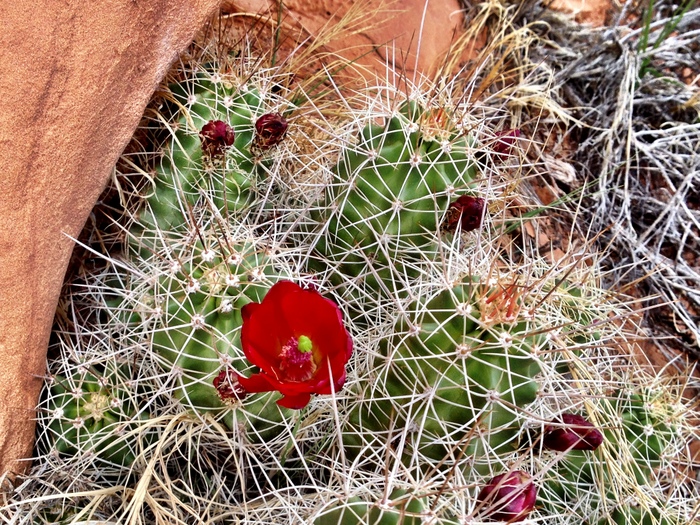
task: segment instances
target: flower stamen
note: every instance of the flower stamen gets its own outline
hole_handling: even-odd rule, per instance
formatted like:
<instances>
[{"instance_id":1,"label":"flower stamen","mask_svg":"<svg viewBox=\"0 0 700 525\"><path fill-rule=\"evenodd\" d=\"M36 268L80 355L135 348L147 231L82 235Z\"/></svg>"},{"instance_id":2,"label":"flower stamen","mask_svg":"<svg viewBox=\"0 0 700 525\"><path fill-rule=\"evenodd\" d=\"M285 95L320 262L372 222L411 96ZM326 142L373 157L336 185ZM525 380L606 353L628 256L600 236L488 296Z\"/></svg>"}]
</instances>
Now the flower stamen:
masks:
<instances>
[{"instance_id":1,"label":"flower stamen","mask_svg":"<svg viewBox=\"0 0 700 525\"><path fill-rule=\"evenodd\" d=\"M285 375L287 380L295 382L301 382L309 380L314 374L317 368L313 358L312 350L313 346L311 339L303 335L298 338L291 338L282 348L280 354L280 361L279 370Z\"/></svg>"}]
</instances>

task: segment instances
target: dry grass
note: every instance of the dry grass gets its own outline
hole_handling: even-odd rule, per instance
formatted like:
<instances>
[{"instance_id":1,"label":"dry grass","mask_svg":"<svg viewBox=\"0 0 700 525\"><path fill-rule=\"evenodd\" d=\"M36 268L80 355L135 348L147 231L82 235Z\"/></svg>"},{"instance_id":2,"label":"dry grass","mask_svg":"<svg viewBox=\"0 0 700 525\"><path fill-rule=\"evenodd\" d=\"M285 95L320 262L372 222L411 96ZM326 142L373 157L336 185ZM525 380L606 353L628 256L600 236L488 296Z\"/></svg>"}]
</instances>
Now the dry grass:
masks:
<instances>
[{"instance_id":1,"label":"dry grass","mask_svg":"<svg viewBox=\"0 0 700 525\"><path fill-rule=\"evenodd\" d=\"M554 183L566 193L584 187L582 206L577 202L572 213L579 229L586 238L601 234L599 242L607 257L603 264L613 269L607 286L645 298L645 307L658 306L645 311L645 325L653 338L666 338L661 347L679 348L696 359L699 355L699 278L697 257L699 228L698 195L700 120L698 38L700 34L700 9L688 10L670 35L664 37L660 34L673 20L671 5L657 1L647 47L641 50L644 31L642 6L628 1L617 16L617 25L594 30L573 25L558 15L545 11L535 11L527 18L539 20L532 27L539 37L536 45L532 46L530 59L551 71L553 88L550 96L564 107L569 116L568 125L555 131L553 139L545 138L554 154L562 156L573 168L575 176L566 180L553 173ZM676 355L670 351L665 354L669 359Z\"/></svg>"}]
</instances>

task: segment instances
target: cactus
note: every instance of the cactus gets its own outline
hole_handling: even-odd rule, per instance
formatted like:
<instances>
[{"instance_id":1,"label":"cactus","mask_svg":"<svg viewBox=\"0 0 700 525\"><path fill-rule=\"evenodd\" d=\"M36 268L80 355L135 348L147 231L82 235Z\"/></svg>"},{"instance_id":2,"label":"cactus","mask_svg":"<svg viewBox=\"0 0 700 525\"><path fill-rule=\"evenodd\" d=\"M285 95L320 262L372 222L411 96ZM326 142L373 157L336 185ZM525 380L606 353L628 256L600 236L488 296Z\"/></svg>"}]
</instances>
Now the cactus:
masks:
<instances>
[{"instance_id":1,"label":"cactus","mask_svg":"<svg viewBox=\"0 0 700 525\"><path fill-rule=\"evenodd\" d=\"M545 337L537 334L531 323L517 318L515 287L490 288L477 282L468 282L440 291L428 300L418 300L411 305L394 330L394 335L382 342L380 356L374 366L378 378L363 390L350 417L350 428L344 435L346 448L357 453L364 445L362 432L388 441L406 433L407 443L403 461L409 462L418 453L434 464L449 459L447 466L461 457L470 457L479 464L496 454L503 454L516 449L521 416L517 410L533 402L539 389L535 377L541 370L533 351L544 346ZM503 305L505 318L512 304L513 309L509 318L497 319L490 317L495 308L500 310Z\"/></svg>"},{"instance_id":2,"label":"cactus","mask_svg":"<svg viewBox=\"0 0 700 525\"><path fill-rule=\"evenodd\" d=\"M637 506L627 505L623 505L616 507L609 517L609 519L605 518L599 521L598 525L681 525L682 521L678 518L672 519L663 516L659 510L664 503L658 502L658 508L654 508L650 510L643 509Z\"/></svg>"},{"instance_id":3,"label":"cactus","mask_svg":"<svg viewBox=\"0 0 700 525\"><path fill-rule=\"evenodd\" d=\"M684 455L688 442L698 432L694 424L686 419L690 410L680 391L670 385L667 379L661 382L638 371L633 376L619 378L619 387L601 399L588 401L589 413L594 419L604 438L600 446L594 450L572 450L552 456L547 453L544 458L546 465L542 487L545 494L540 503L553 515L563 515L585 502L587 510L584 514L594 523L601 525L638 525L654 523L677 525L689 522L686 514L666 504L668 495L664 493L659 500L660 488L666 486L671 471L679 488L686 473L675 472L677 461Z\"/></svg>"},{"instance_id":4,"label":"cactus","mask_svg":"<svg viewBox=\"0 0 700 525\"><path fill-rule=\"evenodd\" d=\"M335 179L328 187L325 201L315 214L316 220L324 226L315 248L322 259L336 263L343 279L353 279L355 287L366 285L370 290L394 292L394 279L417 275L411 264L437 250L440 224L453 196L472 189L476 175L476 166L470 155L471 140L444 123L445 109L422 109L417 102L405 102L387 119L384 125L369 123L362 129L356 143L344 150L334 171Z\"/></svg>"},{"instance_id":5,"label":"cactus","mask_svg":"<svg viewBox=\"0 0 700 525\"><path fill-rule=\"evenodd\" d=\"M206 249L199 242L190 250L184 250L169 264L168 271L157 278L156 285L147 292L147 300L152 306L151 346L164 370L173 375L173 395L186 407L194 413L202 415L208 412L215 416L225 414L223 420L230 429L238 431L243 427L253 441L275 436L279 429L274 427L289 416L289 411L275 405L273 394L251 396L245 399L224 399L214 384L222 371L233 370L243 374L249 374L251 367L241 352L240 333L242 323L241 308L251 302L259 302L278 278L274 265L274 258L262 244L242 240L238 242L220 243L216 253L212 243ZM142 319L132 319L131 323L140 323Z\"/></svg>"},{"instance_id":6,"label":"cactus","mask_svg":"<svg viewBox=\"0 0 700 525\"><path fill-rule=\"evenodd\" d=\"M252 301L260 300L274 281L273 271L264 250L253 245L227 245L225 253L215 255L213 249L196 246L190 260L173 261L170 268L171 272L160 277L151 294L158 315L152 338L152 348L163 359L165 368L178 370L176 395L192 409L199 410L222 407L212 382L222 367L230 364L239 369L246 367L240 354L236 355L235 349L240 347L241 307Z\"/></svg>"},{"instance_id":7,"label":"cactus","mask_svg":"<svg viewBox=\"0 0 700 525\"><path fill-rule=\"evenodd\" d=\"M654 474L654 469L660 466L662 457L675 438L675 430L669 421L671 415L667 408L660 406L661 412L653 413L652 408L656 403L653 398L657 396L647 394L618 391L608 399L603 400L596 411L603 429L605 453L576 450L569 451L557 462L551 486L564 501L575 499L584 487L587 491L598 492L600 498L616 499L617 486L622 483L635 484L641 486L647 485ZM603 466L608 462L612 462L616 465L614 471Z\"/></svg>"},{"instance_id":8,"label":"cactus","mask_svg":"<svg viewBox=\"0 0 700 525\"><path fill-rule=\"evenodd\" d=\"M267 250L251 232L240 233L244 227L231 225L244 219L245 210L256 204L255 192L265 153L284 138L278 123L287 124L283 117L276 113L265 120L266 103L257 88L235 83L214 70L211 64L204 64L192 76L168 86L162 118L169 133L154 178L152 188L129 227L132 275L123 279L132 289L120 295L137 294L140 307L135 309L114 305L131 313L125 323L130 327L147 326L153 335L146 334L163 370L173 375L172 393L183 405L200 416L206 413L222 418L226 425L237 432L243 430L249 440L256 441L277 434L276 425L289 416L288 411L274 405L274 395L253 396L244 400L222 399L213 381L233 370L243 373L250 369L240 349L241 307L252 301L260 301L278 277ZM142 276L153 283L144 294ZM270 132L270 120L278 127ZM145 305L145 316L138 315Z\"/></svg>"},{"instance_id":9,"label":"cactus","mask_svg":"<svg viewBox=\"0 0 700 525\"><path fill-rule=\"evenodd\" d=\"M166 126L169 132L161 158L157 160L152 189L131 228L132 238L137 248L158 251L174 236L190 234L197 228L197 221L204 208L225 220L241 217L243 211L253 203L258 170L262 162L259 149L255 147L255 122L264 112L263 100L258 90L223 80L220 75L203 70L187 81L171 84L166 97L168 107L172 116Z\"/></svg>"},{"instance_id":10,"label":"cactus","mask_svg":"<svg viewBox=\"0 0 700 525\"><path fill-rule=\"evenodd\" d=\"M108 364L90 368L75 367L70 375L55 374L46 392L47 428L45 433L46 445L63 455L81 455L91 453L104 462L118 466L130 466L151 438L147 432L142 432L140 426L149 419L149 414L140 410L133 384L131 372L126 364L117 365L109 361Z\"/></svg>"},{"instance_id":11,"label":"cactus","mask_svg":"<svg viewBox=\"0 0 700 525\"><path fill-rule=\"evenodd\" d=\"M674 439L676 433L670 422L671 415L669 407L665 407L662 397L652 391L630 392L620 391L610 400L612 414L617 414L622 425L621 429L616 425L612 425L606 436L613 450L623 450L632 474L640 484L645 484L653 473L654 469L660 465L662 456ZM622 461L622 455L616 461Z\"/></svg>"},{"instance_id":12,"label":"cactus","mask_svg":"<svg viewBox=\"0 0 700 525\"><path fill-rule=\"evenodd\" d=\"M320 515L314 520L313 525L419 525L424 523L424 517L429 509L427 498L410 495L405 490L395 489L391 493L386 501L379 503L370 503L358 497L352 497L343 502L339 502L332 506L330 510Z\"/></svg>"}]
</instances>

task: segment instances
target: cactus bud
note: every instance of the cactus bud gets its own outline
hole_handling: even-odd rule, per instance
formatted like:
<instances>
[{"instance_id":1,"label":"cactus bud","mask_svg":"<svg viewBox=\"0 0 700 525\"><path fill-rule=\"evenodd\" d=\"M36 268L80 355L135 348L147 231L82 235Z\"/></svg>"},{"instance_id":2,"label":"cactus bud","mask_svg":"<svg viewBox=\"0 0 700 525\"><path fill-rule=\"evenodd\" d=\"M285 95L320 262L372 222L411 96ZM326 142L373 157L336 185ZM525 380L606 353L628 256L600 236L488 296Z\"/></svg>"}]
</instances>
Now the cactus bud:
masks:
<instances>
[{"instance_id":1,"label":"cactus bud","mask_svg":"<svg viewBox=\"0 0 700 525\"><path fill-rule=\"evenodd\" d=\"M559 421L554 422L555 424L546 426L543 437L543 443L546 448L557 451L578 450L595 450L603 441L603 434L591 423L581 416L567 413L562 415ZM565 426L559 426L560 423Z\"/></svg>"},{"instance_id":2,"label":"cactus bud","mask_svg":"<svg viewBox=\"0 0 700 525\"><path fill-rule=\"evenodd\" d=\"M247 392L239 382L237 373L231 368L224 368L213 381L213 385L222 401L231 400L242 400L247 396Z\"/></svg>"},{"instance_id":3,"label":"cactus bud","mask_svg":"<svg viewBox=\"0 0 700 525\"><path fill-rule=\"evenodd\" d=\"M200 137L202 142L202 149L209 157L214 158L223 155L225 150L233 145L235 137L233 128L225 122L220 120L206 122L200 133Z\"/></svg>"},{"instance_id":4,"label":"cactus bud","mask_svg":"<svg viewBox=\"0 0 700 525\"><path fill-rule=\"evenodd\" d=\"M493 152L499 155L506 155L510 154L521 133L519 129L508 129L496 133L496 140L492 148Z\"/></svg>"},{"instance_id":5,"label":"cactus bud","mask_svg":"<svg viewBox=\"0 0 700 525\"><path fill-rule=\"evenodd\" d=\"M256 133L254 141L256 146L262 150L268 149L278 144L283 140L287 130L288 125L286 120L280 113L271 113L261 116L255 123Z\"/></svg>"},{"instance_id":6,"label":"cactus bud","mask_svg":"<svg viewBox=\"0 0 700 525\"><path fill-rule=\"evenodd\" d=\"M447 210L442 229L448 232L453 232L457 229L458 222L461 226L462 231L468 232L478 229L481 225L484 211L485 199L466 195L462 195L455 201L450 204Z\"/></svg>"},{"instance_id":7,"label":"cactus bud","mask_svg":"<svg viewBox=\"0 0 700 525\"><path fill-rule=\"evenodd\" d=\"M534 509L537 493L537 488L533 482L531 476L525 472L517 470L495 476L480 492L477 499L483 505L484 511L487 515L487 519L495 521L508 521L509 523L521 521Z\"/></svg>"}]
</instances>

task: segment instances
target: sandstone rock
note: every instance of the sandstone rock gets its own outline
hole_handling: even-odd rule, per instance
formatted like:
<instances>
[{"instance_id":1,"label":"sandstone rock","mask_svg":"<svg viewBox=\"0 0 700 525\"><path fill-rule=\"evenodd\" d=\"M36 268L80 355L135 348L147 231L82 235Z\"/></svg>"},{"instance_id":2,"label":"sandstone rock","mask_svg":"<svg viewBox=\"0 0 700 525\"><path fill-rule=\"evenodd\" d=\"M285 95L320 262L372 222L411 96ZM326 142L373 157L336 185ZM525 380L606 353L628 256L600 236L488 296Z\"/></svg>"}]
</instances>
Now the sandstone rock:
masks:
<instances>
[{"instance_id":1,"label":"sandstone rock","mask_svg":"<svg viewBox=\"0 0 700 525\"><path fill-rule=\"evenodd\" d=\"M611 0L554 0L547 6L551 9L573 15L577 22L583 24L588 24L595 27L600 27L605 25L608 16L612 8L612 4Z\"/></svg>"},{"instance_id":2,"label":"sandstone rock","mask_svg":"<svg viewBox=\"0 0 700 525\"><path fill-rule=\"evenodd\" d=\"M332 38L323 46L323 50L331 57L335 54L353 62L351 73L364 79L372 79L376 74L397 85L401 84L401 74L412 81L419 79L419 75L432 76L441 66L443 60L463 31L464 21L458 0L366 0L358 2L351 2L340 0L285 0L282 15L283 24L299 35L298 41L327 34L329 29L345 18L350 21L345 30ZM226 0L222 7L223 11L254 14L275 24L278 17L278 0Z\"/></svg>"},{"instance_id":3,"label":"sandstone rock","mask_svg":"<svg viewBox=\"0 0 700 525\"><path fill-rule=\"evenodd\" d=\"M17 0L0 4L0 99L0 165L3 171L0 202L0 472L17 473L27 468L33 442L35 408L45 368L46 351L54 312L73 243L110 174L121 151L128 142L157 83L217 5L219 0L72 0L61 2L50 0Z\"/></svg>"}]
</instances>

